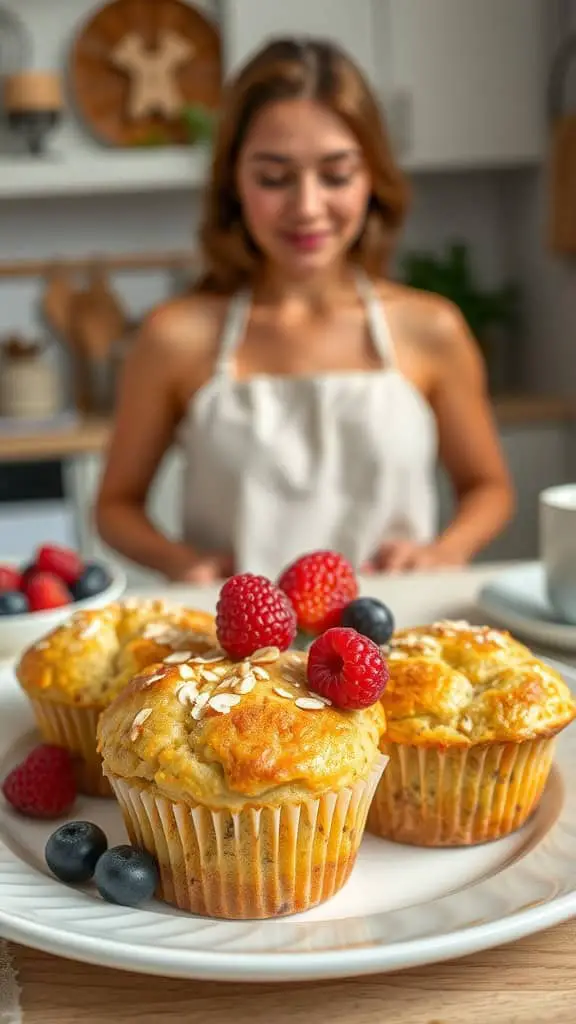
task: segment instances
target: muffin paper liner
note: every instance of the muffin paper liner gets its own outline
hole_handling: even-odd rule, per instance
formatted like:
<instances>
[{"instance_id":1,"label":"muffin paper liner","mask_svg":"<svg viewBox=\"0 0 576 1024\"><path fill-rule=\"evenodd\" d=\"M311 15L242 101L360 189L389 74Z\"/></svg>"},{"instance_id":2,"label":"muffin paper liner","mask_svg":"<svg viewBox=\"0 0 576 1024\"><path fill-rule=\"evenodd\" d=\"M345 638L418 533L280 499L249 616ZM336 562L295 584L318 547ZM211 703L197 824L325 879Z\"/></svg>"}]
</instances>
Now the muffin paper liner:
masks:
<instances>
[{"instance_id":1,"label":"muffin paper liner","mask_svg":"<svg viewBox=\"0 0 576 1024\"><path fill-rule=\"evenodd\" d=\"M98 720L103 709L91 707L80 707L39 699L30 699L39 730L45 742L68 749L74 759L74 763L77 786L80 792L89 796L112 797L112 789L102 770L102 760L97 750L96 732Z\"/></svg>"},{"instance_id":2,"label":"muffin paper liner","mask_svg":"<svg viewBox=\"0 0 576 1024\"><path fill-rule=\"evenodd\" d=\"M473 845L500 838L520 828L535 809L543 792L552 764L555 740L554 736L515 743L507 742L474 745L469 748L427 748L386 742L381 749L390 758L387 770L379 783L368 815L367 828L371 833L399 843L432 847Z\"/></svg>"},{"instance_id":3,"label":"muffin paper liner","mask_svg":"<svg viewBox=\"0 0 576 1024\"><path fill-rule=\"evenodd\" d=\"M330 898L345 884L353 868L365 827L368 808L388 759L380 755L366 780L313 799L278 806L250 805L240 810L216 809L171 800L110 774L111 785L120 805L131 842L148 850L158 861L160 878L157 896L185 911L217 918L238 919L260 919L302 912Z\"/></svg>"}]
</instances>

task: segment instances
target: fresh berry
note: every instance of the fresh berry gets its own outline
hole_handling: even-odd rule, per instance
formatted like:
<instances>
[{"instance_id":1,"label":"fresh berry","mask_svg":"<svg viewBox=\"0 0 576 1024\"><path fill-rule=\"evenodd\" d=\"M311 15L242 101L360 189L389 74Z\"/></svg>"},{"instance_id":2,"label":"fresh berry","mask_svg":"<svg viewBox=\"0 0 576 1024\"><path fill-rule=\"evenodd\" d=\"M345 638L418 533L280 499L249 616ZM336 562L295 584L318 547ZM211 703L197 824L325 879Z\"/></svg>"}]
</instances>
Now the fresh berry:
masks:
<instances>
[{"instance_id":1,"label":"fresh berry","mask_svg":"<svg viewBox=\"0 0 576 1024\"><path fill-rule=\"evenodd\" d=\"M76 797L76 788L72 760L67 750L52 745L41 745L34 749L22 763L12 770L3 783L2 791L9 804L22 814L34 818L53 819L64 816L70 811Z\"/></svg>"},{"instance_id":2,"label":"fresh berry","mask_svg":"<svg viewBox=\"0 0 576 1024\"><path fill-rule=\"evenodd\" d=\"M26 594L30 580L39 572L34 562L25 565L20 569L21 579L20 589Z\"/></svg>"},{"instance_id":3,"label":"fresh berry","mask_svg":"<svg viewBox=\"0 0 576 1024\"><path fill-rule=\"evenodd\" d=\"M101 896L108 901L121 905L135 907L152 897L158 882L158 869L154 858L147 852L128 845L121 845L110 849L99 859L95 870L94 879Z\"/></svg>"},{"instance_id":4,"label":"fresh berry","mask_svg":"<svg viewBox=\"0 0 576 1024\"><path fill-rule=\"evenodd\" d=\"M347 710L367 708L377 702L385 689L389 676L387 666L378 646L370 639L349 628L337 627L328 630L313 641L308 652L307 675L310 690L330 700L336 707Z\"/></svg>"},{"instance_id":5,"label":"fresh berry","mask_svg":"<svg viewBox=\"0 0 576 1024\"><path fill-rule=\"evenodd\" d=\"M27 595L31 612L57 608L70 604L72 599L70 592L62 580L54 574L43 572L39 572L30 578L27 588Z\"/></svg>"},{"instance_id":6,"label":"fresh berry","mask_svg":"<svg viewBox=\"0 0 576 1024\"><path fill-rule=\"evenodd\" d=\"M246 658L260 648L271 646L284 650L288 648L296 633L296 616L288 597L266 577L247 573L231 577L221 588L216 611L216 624L218 640L223 649L233 658Z\"/></svg>"},{"instance_id":7,"label":"fresh berry","mask_svg":"<svg viewBox=\"0 0 576 1024\"><path fill-rule=\"evenodd\" d=\"M26 595L18 591L12 591L8 590L0 593L0 616L21 614L29 611L29 603Z\"/></svg>"},{"instance_id":8,"label":"fresh berry","mask_svg":"<svg viewBox=\"0 0 576 1024\"><path fill-rule=\"evenodd\" d=\"M380 645L387 645L395 629L395 622L391 611L384 603L374 598L366 597L360 597L351 602L343 611L341 619L341 625L355 630Z\"/></svg>"},{"instance_id":9,"label":"fresh berry","mask_svg":"<svg viewBox=\"0 0 576 1024\"><path fill-rule=\"evenodd\" d=\"M61 881L69 883L85 883L93 877L97 862L107 849L108 844L106 835L98 825L87 821L74 821L60 826L48 839L45 849L45 860L52 873Z\"/></svg>"},{"instance_id":10,"label":"fresh berry","mask_svg":"<svg viewBox=\"0 0 576 1024\"><path fill-rule=\"evenodd\" d=\"M296 612L298 627L305 632L316 635L340 623L341 614L346 605L358 595L358 585L353 568L343 556L335 552L327 551L318 551L303 556L290 565L281 575L278 585L288 596Z\"/></svg>"},{"instance_id":11,"label":"fresh berry","mask_svg":"<svg viewBox=\"0 0 576 1024\"><path fill-rule=\"evenodd\" d=\"M0 592L9 591L20 591L22 584L22 577L20 571L11 566L0 566Z\"/></svg>"},{"instance_id":12,"label":"fresh berry","mask_svg":"<svg viewBox=\"0 0 576 1024\"><path fill-rule=\"evenodd\" d=\"M52 573L68 584L74 583L81 576L84 566L82 560L76 552L67 548L55 545L44 545L38 549L35 561L36 569L40 572Z\"/></svg>"},{"instance_id":13,"label":"fresh berry","mask_svg":"<svg viewBox=\"0 0 576 1024\"><path fill-rule=\"evenodd\" d=\"M111 585L112 578L108 570L99 564L94 562L90 562L85 565L81 574L77 580L71 584L70 589L75 601L86 599L97 595Z\"/></svg>"}]
</instances>

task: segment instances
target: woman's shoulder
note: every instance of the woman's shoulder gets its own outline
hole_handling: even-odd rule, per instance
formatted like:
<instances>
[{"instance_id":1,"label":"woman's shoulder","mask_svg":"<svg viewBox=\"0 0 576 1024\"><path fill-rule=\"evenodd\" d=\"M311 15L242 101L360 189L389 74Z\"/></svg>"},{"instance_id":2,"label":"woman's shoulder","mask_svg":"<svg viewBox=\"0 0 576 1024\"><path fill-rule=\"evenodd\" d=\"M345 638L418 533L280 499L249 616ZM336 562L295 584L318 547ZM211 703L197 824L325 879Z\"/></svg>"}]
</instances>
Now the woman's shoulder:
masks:
<instances>
[{"instance_id":1,"label":"woman's shoulder","mask_svg":"<svg viewBox=\"0 0 576 1024\"><path fill-rule=\"evenodd\" d=\"M140 335L143 344L167 355L171 354L176 355L180 350L197 355L203 352L209 352L217 341L222 328L229 299L220 296L206 295L202 293L193 293L171 299L154 307L146 316L141 326Z\"/></svg>"},{"instance_id":2,"label":"woman's shoulder","mask_svg":"<svg viewBox=\"0 0 576 1024\"><path fill-rule=\"evenodd\" d=\"M412 340L443 351L467 333L467 326L461 311L455 303L441 295L418 289L396 282L382 280L376 282L376 290L387 311L400 323L403 332L410 336Z\"/></svg>"}]
</instances>

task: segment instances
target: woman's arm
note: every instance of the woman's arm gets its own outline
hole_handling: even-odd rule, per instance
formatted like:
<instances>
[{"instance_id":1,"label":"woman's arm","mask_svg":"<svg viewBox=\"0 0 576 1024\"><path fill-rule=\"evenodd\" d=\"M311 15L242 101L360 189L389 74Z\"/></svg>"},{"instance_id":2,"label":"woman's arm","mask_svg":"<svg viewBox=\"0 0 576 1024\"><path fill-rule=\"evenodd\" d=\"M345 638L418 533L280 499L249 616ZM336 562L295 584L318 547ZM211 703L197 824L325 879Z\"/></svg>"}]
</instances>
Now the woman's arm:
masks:
<instances>
[{"instance_id":1,"label":"woman's arm","mask_svg":"<svg viewBox=\"0 0 576 1024\"><path fill-rule=\"evenodd\" d=\"M114 428L105 469L96 504L96 524L102 539L121 554L174 580L208 581L220 575L220 569L215 560L199 559L197 553L188 546L168 539L151 522L144 511L150 486L160 463L171 443L181 411L176 382L178 375L173 340L170 336L172 311L165 308L151 315L143 327L126 361L118 397Z\"/></svg>"},{"instance_id":2,"label":"woman's arm","mask_svg":"<svg viewBox=\"0 0 576 1024\"><path fill-rule=\"evenodd\" d=\"M434 345L434 378L430 399L438 424L440 457L451 479L457 498L457 507L454 517L442 534L431 544L423 546L407 543L385 545L379 554L379 567L388 571L463 564L469 561L497 535L511 518L514 504L512 484L502 454L486 388L485 373L482 358L463 318L457 309L447 302L438 301L433 319Z\"/></svg>"},{"instance_id":3,"label":"woman's arm","mask_svg":"<svg viewBox=\"0 0 576 1024\"><path fill-rule=\"evenodd\" d=\"M462 316L451 306L446 311L437 382L431 397L439 429L440 457L452 481L458 502L454 518L436 542L436 549L449 559L466 562L498 535L511 517L514 509L514 493L508 470L503 457L487 391L483 360Z\"/></svg>"}]
</instances>

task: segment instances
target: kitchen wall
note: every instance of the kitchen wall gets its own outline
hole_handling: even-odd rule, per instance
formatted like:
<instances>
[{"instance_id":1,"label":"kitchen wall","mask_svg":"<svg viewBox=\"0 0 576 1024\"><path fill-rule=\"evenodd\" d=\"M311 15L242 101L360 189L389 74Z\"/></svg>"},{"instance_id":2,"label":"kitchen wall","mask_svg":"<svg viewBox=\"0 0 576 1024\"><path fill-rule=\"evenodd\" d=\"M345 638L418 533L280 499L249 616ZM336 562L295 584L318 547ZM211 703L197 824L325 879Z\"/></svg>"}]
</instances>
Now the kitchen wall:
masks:
<instances>
[{"instance_id":1,"label":"kitchen wall","mask_svg":"<svg viewBox=\"0 0 576 1024\"><path fill-rule=\"evenodd\" d=\"M190 191L154 195L152 203L149 196L106 196L63 198L51 200L0 201L0 259L38 258L101 252L139 251L143 249L172 249L189 246L193 240L199 212L199 196ZM413 204L402 247L437 247L454 237L463 238L472 245L480 276L488 283L497 282L507 271L500 208L500 176L496 174L467 174L423 176L413 182ZM19 326L27 330L35 330L35 308L41 294L42 282L9 280L0 284L0 332ZM136 312L142 311L163 295L168 283L164 275L138 273L120 276L118 283Z\"/></svg>"},{"instance_id":2,"label":"kitchen wall","mask_svg":"<svg viewBox=\"0 0 576 1024\"><path fill-rule=\"evenodd\" d=\"M470 244L481 280L487 284L497 283L504 277L517 276L525 293L526 313L522 342L520 382L536 391L573 393L576 388L576 362L571 355L576 319L576 273L573 266L549 258L543 246L546 199L546 170L425 175L415 176L413 203L402 246L437 248L456 237ZM193 242L198 216L198 194L184 192L156 193L152 203L148 195L57 198L51 201L0 201L0 260L31 257L184 247ZM0 334L16 328L32 332L37 331L36 312L43 282L23 281L0 281ZM142 312L165 294L171 283L163 274L123 274L116 282L135 314ZM576 28L576 0L553 0L550 5L551 40L555 41L570 16ZM74 0L59 0L59 11ZM51 18L50 32L59 32ZM78 130L66 125L65 131Z\"/></svg>"}]
</instances>

